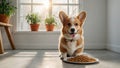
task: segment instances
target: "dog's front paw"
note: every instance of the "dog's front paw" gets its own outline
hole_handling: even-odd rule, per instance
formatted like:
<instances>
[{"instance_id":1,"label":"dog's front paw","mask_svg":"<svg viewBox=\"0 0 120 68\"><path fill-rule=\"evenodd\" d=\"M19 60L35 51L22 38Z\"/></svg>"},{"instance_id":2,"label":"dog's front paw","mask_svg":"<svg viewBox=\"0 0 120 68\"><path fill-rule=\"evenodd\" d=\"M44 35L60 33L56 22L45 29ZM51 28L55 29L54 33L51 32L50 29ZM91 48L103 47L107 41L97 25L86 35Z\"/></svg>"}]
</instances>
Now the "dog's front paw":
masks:
<instances>
[{"instance_id":1,"label":"dog's front paw","mask_svg":"<svg viewBox=\"0 0 120 68\"><path fill-rule=\"evenodd\" d=\"M67 53L62 53L60 56L62 60L67 60Z\"/></svg>"},{"instance_id":2,"label":"dog's front paw","mask_svg":"<svg viewBox=\"0 0 120 68\"><path fill-rule=\"evenodd\" d=\"M67 57L60 57L61 60L67 60Z\"/></svg>"},{"instance_id":3,"label":"dog's front paw","mask_svg":"<svg viewBox=\"0 0 120 68\"><path fill-rule=\"evenodd\" d=\"M62 59L66 61L67 61L67 57L66 57L64 58Z\"/></svg>"}]
</instances>

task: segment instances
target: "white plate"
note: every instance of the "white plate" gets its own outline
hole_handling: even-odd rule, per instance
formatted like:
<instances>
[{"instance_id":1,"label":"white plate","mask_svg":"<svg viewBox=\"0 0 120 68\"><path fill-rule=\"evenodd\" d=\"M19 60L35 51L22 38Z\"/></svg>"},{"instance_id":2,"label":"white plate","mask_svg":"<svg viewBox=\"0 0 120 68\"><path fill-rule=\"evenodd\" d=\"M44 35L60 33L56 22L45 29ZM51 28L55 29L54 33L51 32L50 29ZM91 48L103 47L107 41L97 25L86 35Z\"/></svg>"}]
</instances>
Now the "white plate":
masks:
<instances>
[{"instance_id":1,"label":"white plate","mask_svg":"<svg viewBox=\"0 0 120 68\"><path fill-rule=\"evenodd\" d=\"M63 62L74 64L87 65L91 64L95 64L99 63L99 59L95 58L97 60L94 62L72 62L62 59ZM72 57L67 57L67 59L74 58ZM88 56L92 58L94 58L94 57L87 55Z\"/></svg>"}]
</instances>

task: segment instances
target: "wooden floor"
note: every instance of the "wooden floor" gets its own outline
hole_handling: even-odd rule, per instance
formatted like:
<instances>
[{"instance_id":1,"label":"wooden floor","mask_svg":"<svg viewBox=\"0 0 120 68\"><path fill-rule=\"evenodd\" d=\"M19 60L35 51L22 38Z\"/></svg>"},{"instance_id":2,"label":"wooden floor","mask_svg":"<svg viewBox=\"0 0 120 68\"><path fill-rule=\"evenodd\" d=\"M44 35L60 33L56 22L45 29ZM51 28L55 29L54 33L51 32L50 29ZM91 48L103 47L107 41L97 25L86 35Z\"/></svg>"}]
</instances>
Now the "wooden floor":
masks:
<instances>
[{"instance_id":1,"label":"wooden floor","mask_svg":"<svg viewBox=\"0 0 120 68\"><path fill-rule=\"evenodd\" d=\"M65 63L60 60L58 51L56 50L8 50L2 55L0 55L0 68L120 68L120 54L113 52L105 50L86 50L85 52L89 54L95 56L93 57L99 58L100 62L99 64L91 65L79 65L69 64Z\"/></svg>"}]
</instances>

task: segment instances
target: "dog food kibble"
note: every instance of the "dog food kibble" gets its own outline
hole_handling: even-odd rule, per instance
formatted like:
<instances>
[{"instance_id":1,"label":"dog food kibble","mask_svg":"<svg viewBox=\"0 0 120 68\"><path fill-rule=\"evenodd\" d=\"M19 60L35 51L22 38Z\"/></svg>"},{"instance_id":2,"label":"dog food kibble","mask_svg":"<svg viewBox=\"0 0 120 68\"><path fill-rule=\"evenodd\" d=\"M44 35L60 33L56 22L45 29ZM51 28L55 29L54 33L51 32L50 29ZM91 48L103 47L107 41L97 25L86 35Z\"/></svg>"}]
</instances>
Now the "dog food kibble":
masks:
<instances>
[{"instance_id":1,"label":"dog food kibble","mask_svg":"<svg viewBox=\"0 0 120 68\"><path fill-rule=\"evenodd\" d=\"M97 60L93 58L88 56L82 55L79 56L73 57L68 59L67 61L72 62L95 62Z\"/></svg>"}]
</instances>

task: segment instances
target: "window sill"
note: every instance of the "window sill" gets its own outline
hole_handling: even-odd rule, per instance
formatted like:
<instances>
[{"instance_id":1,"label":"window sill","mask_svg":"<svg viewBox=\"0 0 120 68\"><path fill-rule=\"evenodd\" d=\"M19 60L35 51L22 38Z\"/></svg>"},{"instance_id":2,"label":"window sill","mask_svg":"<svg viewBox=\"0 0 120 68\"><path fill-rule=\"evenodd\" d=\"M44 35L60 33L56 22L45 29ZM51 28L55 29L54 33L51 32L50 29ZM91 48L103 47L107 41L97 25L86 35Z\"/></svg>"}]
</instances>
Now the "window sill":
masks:
<instances>
[{"instance_id":1,"label":"window sill","mask_svg":"<svg viewBox=\"0 0 120 68\"><path fill-rule=\"evenodd\" d=\"M15 32L13 33L15 34L60 34L60 31L17 31Z\"/></svg>"}]
</instances>

